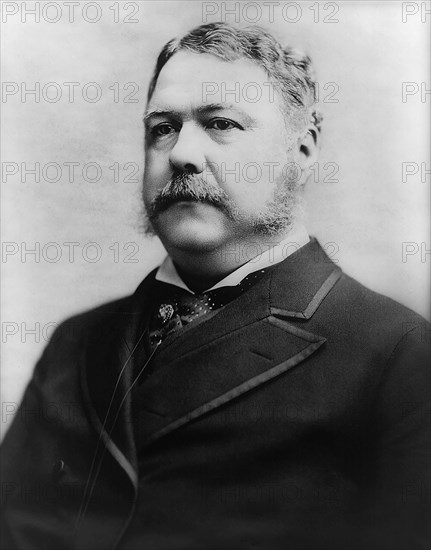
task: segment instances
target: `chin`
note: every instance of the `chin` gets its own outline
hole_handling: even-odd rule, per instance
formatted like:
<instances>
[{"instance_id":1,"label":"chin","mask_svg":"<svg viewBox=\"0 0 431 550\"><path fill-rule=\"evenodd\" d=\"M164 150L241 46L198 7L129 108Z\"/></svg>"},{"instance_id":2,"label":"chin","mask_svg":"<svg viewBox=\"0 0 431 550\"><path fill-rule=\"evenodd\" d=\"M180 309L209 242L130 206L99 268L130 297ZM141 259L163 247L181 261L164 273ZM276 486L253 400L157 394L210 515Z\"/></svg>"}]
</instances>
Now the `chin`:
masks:
<instances>
[{"instance_id":1,"label":"chin","mask_svg":"<svg viewBox=\"0 0 431 550\"><path fill-rule=\"evenodd\" d=\"M225 241L227 236L225 221L220 213L211 208L204 212L193 212L192 215L184 215L183 211L180 216L176 208L161 215L157 222L156 231L166 248L175 248L192 252L204 252L213 250L221 246Z\"/></svg>"},{"instance_id":2,"label":"chin","mask_svg":"<svg viewBox=\"0 0 431 550\"><path fill-rule=\"evenodd\" d=\"M174 248L181 250L198 253L201 252L208 252L216 249L223 244L224 240L221 235L210 231L195 231L192 229L186 231L177 230L172 233L166 232L159 236L167 248Z\"/></svg>"}]
</instances>

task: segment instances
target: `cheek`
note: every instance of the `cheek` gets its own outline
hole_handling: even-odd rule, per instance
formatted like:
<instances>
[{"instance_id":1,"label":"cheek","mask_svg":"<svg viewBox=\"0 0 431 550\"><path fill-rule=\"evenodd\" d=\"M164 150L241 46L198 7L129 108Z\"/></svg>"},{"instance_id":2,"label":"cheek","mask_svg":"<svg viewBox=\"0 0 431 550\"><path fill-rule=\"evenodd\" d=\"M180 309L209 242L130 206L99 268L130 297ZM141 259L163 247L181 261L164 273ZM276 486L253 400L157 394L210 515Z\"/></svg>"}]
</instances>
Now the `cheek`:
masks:
<instances>
[{"instance_id":1,"label":"cheek","mask_svg":"<svg viewBox=\"0 0 431 550\"><path fill-rule=\"evenodd\" d=\"M162 153L154 151L150 149L145 152L144 178L146 174L147 175L153 178L163 176L169 169L169 157L166 153Z\"/></svg>"},{"instance_id":2,"label":"cheek","mask_svg":"<svg viewBox=\"0 0 431 550\"><path fill-rule=\"evenodd\" d=\"M270 183L269 179L261 175L259 179L256 182L256 170L250 170L249 171L250 178L244 177L241 182L234 185L229 185L225 190L240 209L250 212L258 212L270 201L274 198L275 187L275 183Z\"/></svg>"},{"instance_id":3,"label":"cheek","mask_svg":"<svg viewBox=\"0 0 431 550\"><path fill-rule=\"evenodd\" d=\"M165 185L171 176L171 171L168 158L164 158L160 155L152 153L146 153L143 177L143 190L144 198L152 196L156 193L156 191Z\"/></svg>"},{"instance_id":4,"label":"cheek","mask_svg":"<svg viewBox=\"0 0 431 550\"><path fill-rule=\"evenodd\" d=\"M271 157L258 150L255 143L255 148L244 151L236 151L227 155L217 165L217 170L216 179L219 186L224 190L240 209L252 212L258 211L269 201L273 199L278 179L278 173L282 168L280 158L276 161ZM274 166L274 162L278 162L279 166Z\"/></svg>"}]
</instances>

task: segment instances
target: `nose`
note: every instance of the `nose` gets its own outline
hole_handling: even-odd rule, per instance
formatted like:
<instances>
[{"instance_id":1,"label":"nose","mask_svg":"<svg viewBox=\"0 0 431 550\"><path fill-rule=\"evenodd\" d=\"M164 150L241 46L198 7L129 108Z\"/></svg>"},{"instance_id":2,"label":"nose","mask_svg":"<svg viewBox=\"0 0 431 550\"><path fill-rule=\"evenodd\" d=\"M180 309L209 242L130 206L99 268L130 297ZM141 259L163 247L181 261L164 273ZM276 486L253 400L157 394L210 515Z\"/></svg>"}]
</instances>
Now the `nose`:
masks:
<instances>
[{"instance_id":1,"label":"nose","mask_svg":"<svg viewBox=\"0 0 431 550\"><path fill-rule=\"evenodd\" d=\"M169 160L174 169L180 172L184 172L198 174L204 170L205 158L202 149L202 135L198 128L191 122L189 123L184 123L179 133L175 144L170 153Z\"/></svg>"}]
</instances>

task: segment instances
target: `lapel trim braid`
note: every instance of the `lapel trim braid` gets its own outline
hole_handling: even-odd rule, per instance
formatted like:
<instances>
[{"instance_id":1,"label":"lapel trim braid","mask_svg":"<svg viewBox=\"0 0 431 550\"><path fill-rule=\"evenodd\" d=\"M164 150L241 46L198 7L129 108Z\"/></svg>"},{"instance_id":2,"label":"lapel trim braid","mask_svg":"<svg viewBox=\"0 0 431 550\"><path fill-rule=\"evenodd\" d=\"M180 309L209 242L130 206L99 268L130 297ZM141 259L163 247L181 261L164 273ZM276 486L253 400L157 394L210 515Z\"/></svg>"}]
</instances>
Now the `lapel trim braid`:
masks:
<instances>
[{"instance_id":1,"label":"lapel trim braid","mask_svg":"<svg viewBox=\"0 0 431 550\"><path fill-rule=\"evenodd\" d=\"M223 405L262 384L267 382L289 370L302 361L317 350L327 339L314 335L296 327L286 326L287 324L280 320L271 316L267 318L268 322L285 330L309 342L309 346L287 360L252 378L239 385L172 422L149 437L146 443L149 444L205 414Z\"/></svg>"},{"instance_id":2,"label":"lapel trim braid","mask_svg":"<svg viewBox=\"0 0 431 550\"><path fill-rule=\"evenodd\" d=\"M270 310L273 315L277 315L308 320L311 318L334 285L342 275L342 271L340 269L336 269L330 273L330 274L316 293L304 311L291 311L275 307L271 307Z\"/></svg>"},{"instance_id":3,"label":"lapel trim braid","mask_svg":"<svg viewBox=\"0 0 431 550\"><path fill-rule=\"evenodd\" d=\"M97 482L98 469L106 450L110 453L124 471L137 493L138 483L137 466L138 462L132 424L131 401L128 392L133 380L135 354L142 349L144 337L144 329L150 309L150 289L156 270L152 271L138 287L139 293L113 304L99 308L106 313L100 316L101 323L88 332L91 339L81 355L80 382L84 405L90 421L98 437L88 478L87 486L91 488L93 482ZM96 330L100 331L95 339Z\"/></svg>"}]
</instances>

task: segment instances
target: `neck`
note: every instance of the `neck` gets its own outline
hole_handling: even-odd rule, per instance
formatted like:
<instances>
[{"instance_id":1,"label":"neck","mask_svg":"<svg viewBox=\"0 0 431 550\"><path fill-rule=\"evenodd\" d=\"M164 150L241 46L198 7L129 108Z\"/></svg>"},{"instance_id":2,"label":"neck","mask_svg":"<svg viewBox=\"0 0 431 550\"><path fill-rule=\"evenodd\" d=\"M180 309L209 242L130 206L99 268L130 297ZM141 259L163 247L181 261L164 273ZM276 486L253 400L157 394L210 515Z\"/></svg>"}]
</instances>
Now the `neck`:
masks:
<instances>
[{"instance_id":1,"label":"neck","mask_svg":"<svg viewBox=\"0 0 431 550\"><path fill-rule=\"evenodd\" d=\"M254 258L263 253L283 240L287 235L278 235L274 236L254 237L226 244L211 250L201 251L175 249L165 246L175 265L179 275L187 286L194 292L198 293L214 285L231 273Z\"/></svg>"}]
</instances>

